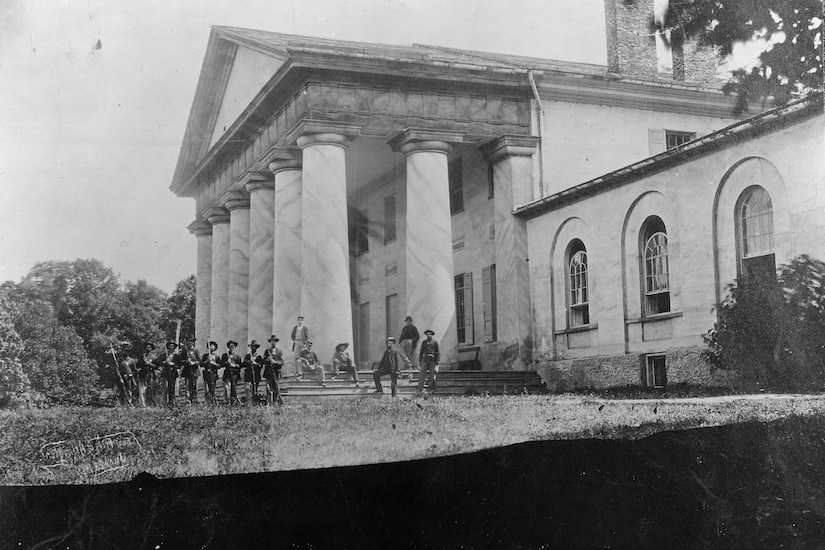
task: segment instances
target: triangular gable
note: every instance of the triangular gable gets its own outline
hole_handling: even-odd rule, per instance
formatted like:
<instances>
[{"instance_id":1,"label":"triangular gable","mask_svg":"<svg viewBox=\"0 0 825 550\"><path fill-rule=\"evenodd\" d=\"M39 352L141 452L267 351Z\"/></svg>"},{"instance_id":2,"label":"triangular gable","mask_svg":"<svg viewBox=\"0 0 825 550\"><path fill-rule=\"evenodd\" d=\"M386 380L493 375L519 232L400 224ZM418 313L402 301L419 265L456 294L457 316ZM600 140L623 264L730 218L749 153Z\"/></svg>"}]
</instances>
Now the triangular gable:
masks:
<instances>
[{"instance_id":1,"label":"triangular gable","mask_svg":"<svg viewBox=\"0 0 825 550\"><path fill-rule=\"evenodd\" d=\"M224 133L229 128L277 71L289 58L286 48L264 43L225 27L213 27L199 78L171 188L178 189L190 175L192 171Z\"/></svg>"}]
</instances>

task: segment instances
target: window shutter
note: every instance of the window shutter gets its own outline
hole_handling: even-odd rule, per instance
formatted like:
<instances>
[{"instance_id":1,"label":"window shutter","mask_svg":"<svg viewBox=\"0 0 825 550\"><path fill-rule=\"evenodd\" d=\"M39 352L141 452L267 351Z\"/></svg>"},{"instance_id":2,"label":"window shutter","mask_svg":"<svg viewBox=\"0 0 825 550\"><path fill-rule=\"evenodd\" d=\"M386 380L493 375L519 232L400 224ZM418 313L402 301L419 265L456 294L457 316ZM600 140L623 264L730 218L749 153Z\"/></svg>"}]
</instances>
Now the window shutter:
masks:
<instances>
[{"instance_id":1,"label":"window shutter","mask_svg":"<svg viewBox=\"0 0 825 550\"><path fill-rule=\"evenodd\" d=\"M464 296L465 306L465 344L474 344L473 302L472 273L464 273L464 282L465 292Z\"/></svg>"},{"instance_id":2,"label":"window shutter","mask_svg":"<svg viewBox=\"0 0 825 550\"><path fill-rule=\"evenodd\" d=\"M495 294L495 265L484 268L482 273L483 299L484 342L492 342L496 340L496 321L495 317L496 313Z\"/></svg>"},{"instance_id":3,"label":"window shutter","mask_svg":"<svg viewBox=\"0 0 825 550\"><path fill-rule=\"evenodd\" d=\"M666 151L666 144L665 129L649 129L649 149L650 157Z\"/></svg>"}]
</instances>

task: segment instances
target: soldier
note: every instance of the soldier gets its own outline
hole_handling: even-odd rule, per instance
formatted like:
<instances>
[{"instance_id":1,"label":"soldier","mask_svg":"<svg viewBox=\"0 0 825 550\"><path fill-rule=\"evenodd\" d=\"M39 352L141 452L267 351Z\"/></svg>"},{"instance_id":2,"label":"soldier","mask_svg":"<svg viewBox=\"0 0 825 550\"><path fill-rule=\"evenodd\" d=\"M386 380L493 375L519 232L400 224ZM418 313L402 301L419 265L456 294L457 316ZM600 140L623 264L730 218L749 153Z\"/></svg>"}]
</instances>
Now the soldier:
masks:
<instances>
[{"instance_id":1,"label":"soldier","mask_svg":"<svg viewBox=\"0 0 825 550\"><path fill-rule=\"evenodd\" d=\"M198 404L198 387L197 383L199 375L199 363L201 356L200 352L195 347L196 337L191 337L186 339L186 349L182 349L179 354L178 362L182 367L181 375L186 381L189 404Z\"/></svg>"},{"instance_id":2,"label":"soldier","mask_svg":"<svg viewBox=\"0 0 825 550\"><path fill-rule=\"evenodd\" d=\"M279 380L281 376L281 372L284 362L283 355L280 349L276 348L279 340L276 335L272 335L269 339L270 347L264 352L264 375L267 385L266 400L268 405L274 403L281 406L283 403L279 388Z\"/></svg>"},{"instance_id":3,"label":"soldier","mask_svg":"<svg viewBox=\"0 0 825 550\"><path fill-rule=\"evenodd\" d=\"M178 346L175 342L169 341L166 344L166 351L158 356L154 363L161 369L161 377L164 388L163 392L165 405L171 406L175 406L175 391L176 381L179 376L177 356L175 350Z\"/></svg>"},{"instance_id":4,"label":"soldier","mask_svg":"<svg viewBox=\"0 0 825 550\"><path fill-rule=\"evenodd\" d=\"M302 371L306 368L311 371L315 372L322 387L326 387L325 380L325 374L324 367L321 363L316 352L312 351L312 341L306 343L297 360L300 364L300 371Z\"/></svg>"},{"instance_id":5,"label":"soldier","mask_svg":"<svg viewBox=\"0 0 825 550\"><path fill-rule=\"evenodd\" d=\"M339 343L335 349L335 353L333 357L333 364L336 372L342 371L350 374L355 382L356 387L360 385L357 369L354 363L346 350L350 344L346 343Z\"/></svg>"},{"instance_id":6,"label":"soldier","mask_svg":"<svg viewBox=\"0 0 825 550\"><path fill-rule=\"evenodd\" d=\"M227 352L222 355L221 363L224 368L223 376L225 397L227 404L233 404L240 403L237 394L237 385L239 381L242 358L234 351L238 344L235 340L231 340L226 343Z\"/></svg>"},{"instance_id":7,"label":"soldier","mask_svg":"<svg viewBox=\"0 0 825 550\"><path fill-rule=\"evenodd\" d=\"M216 341L208 341L208 351L202 356L200 365L203 369L203 374L205 389L205 399L212 404L216 404L215 389L215 384L218 378L218 371L220 367L220 358L216 352L219 346Z\"/></svg>"},{"instance_id":8,"label":"soldier","mask_svg":"<svg viewBox=\"0 0 825 550\"><path fill-rule=\"evenodd\" d=\"M433 338L434 331L428 329L425 331L426 339L422 342L419 357L419 368L418 391L423 391L426 376L428 379L428 389L433 392L436 390L436 374L440 356L438 344Z\"/></svg>"},{"instance_id":9,"label":"soldier","mask_svg":"<svg viewBox=\"0 0 825 550\"><path fill-rule=\"evenodd\" d=\"M155 397L156 373L156 367L151 357L155 349L155 344L148 342L144 344L143 352L137 362L138 384L138 391L139 403L141 407L154 406L158 406Z\"/></svg>"},{"instance_id":10,"label":"soldier","mask_svg":"<svg viewBox=\"0 0 825 550\"><path fill-rule=\"evenodd\" d=\"M249 345L250 353L246 354L242 363L245 384L246 386L246 401L247 405L258 401L257 387L261 379L261 371L263 367L263 358L258 352L260 345L254 338Z\"/></svg>"},{"instance_id":11,"label":"soldier","mask_svg":"<svg viewBox=\"0 0 825 550\"><path fill-rule=\"evenodd\" d=\"M414 352L420 338L419 332L413 323L411 316L406 316L405 321L405 325L402 330L399 340L401 346L401 350L409 359L414 361L416 358Z\"/></svg>"},{"instance_id":12,"label":"soldier","mask_svg":"<svg viewBox=\"0 0 825 550\"><path fill-rule=\"evenodd\" d=\"M304 323L304 316L298 316L296 326L294 326L291 333L292 347L292 352L296 354L296 360L295 365L297 370L296 374L301 378L303 375L301 361L297 360L309 339L308 330Z\"/></svg>"},{"instance_id":13,"label":"soldier","mask_svg":"<svg viewBox=\"0 0 825 550\"><path fill-rule=\"evenodd\" d=\"M127 342L121 342L120 351L117 355L116 367L118 376L118 384L121 403L128 406L133 406L133 397L136 391L136 386L135 379L137 372L137 365L136 361L131 355L131 345Z\"/></svg>"},{"instance_id":14,"label":"soldier","mask_svg":"<svg viewBox=\"0 0 825 550\"><path fill-rule=\"evenodd\" d=\"M373 371L373 376L376 389L374 393L383 394L383 390L380 379L382 376L390 374L391 379L391 393L392 397L397 397L397 382L400 371L405 368L405 362L404 357L401 352L397 349L394 337L387 337L387 347L384 353L377 369Z\"/></svg>"}]
</instances>

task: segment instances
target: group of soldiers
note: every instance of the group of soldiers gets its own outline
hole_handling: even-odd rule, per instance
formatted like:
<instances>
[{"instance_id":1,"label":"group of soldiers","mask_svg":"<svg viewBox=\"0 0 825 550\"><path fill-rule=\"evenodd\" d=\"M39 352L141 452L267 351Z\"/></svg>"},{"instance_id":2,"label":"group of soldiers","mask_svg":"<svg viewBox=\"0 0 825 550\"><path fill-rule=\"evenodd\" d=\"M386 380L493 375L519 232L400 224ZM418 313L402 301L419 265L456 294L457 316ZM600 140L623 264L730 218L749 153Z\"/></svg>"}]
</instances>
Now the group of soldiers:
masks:
<instances>
[{"instance_id":1,"label":"group of soldiers","mask_svg":"<svg viewBox=\"0 0 825 550\"><path fill-rule=\"evenodd\" d=\"M243 358L235 351L239 343L230 339L226 344L226 352L219 356L217 341L208 341L208 352L202 354L195 346L196 337L188 337L182 347L175 341L167 341L164 352L154 355L155 345L147 342L137 357L130 344L124 341L117 352L112 346L111 352L115 362L120 402L127 406L175 406L178 384L187 395L189 403L198 404L198 379L202 374L205 390L205 398L208 403L217 404L216 383L220 376L223 382L224 404L241 404L239 389L245 390L245 403L283 404L279 383L284 362L284 354L278 347L279 338L274 334L268 339L269 347L259 354L260 344L254 339L249 344L249 352ZM397 381L403 369L413 367L410 358L417 347L420 336L409 315L400 337L401 347L397 348L394 337L387 337L387 347L373 374L376 393L383 393L380 377L390 375L393 398L397 393ZM297 375L301 379L305 370L315 374L321 386L326 386L324 365L313 350L303 318L299 316L291 335ZM425 379L430 390L435 391L435 380L439 359L438 343L433 340L434 331L425 330L425 339L420 346L418 390L423 391ZM356 386L360 385L357 369L347 350L349 343L336 344L331 363L334 378L343 372L351 376ZM258 392L261 381L266 382L263 396Z\"/></svg>"},{"instance_id":2,"label":"group of soldiers","mask_svg":"<svg viewBox=\"0 0 825 550\"><path fill-rule=\"evenodd\" d=\"M226 342L226 352L219 356L217 341L208 341L208 352L201 354L195 347L196 339L192 337L186 339L184 347L173 341L166 342L166 351L154 356L155 345L147 342L137 358L133 352L131 345L127 342L121 343L119 351L111 350L116 363L116 370L120 401L126 406L175 406L176 388L180 377L190 403L198 404L198 377L203 376L206 401L213 404L217 403L215 389L221 368L224 392L224 402L228 404L240 404L239 386L244 383L247 403L262 402L268 405L281 405L283 401L280 391L279 382L284 361L283 352L277 347L278 338L274 334L268 339L269 345L263 354L259 353L260 344L254 339L249 345L250 351L243 358L235 351L239 343L233 340ZM260 396L258 389L262 380L265 381L265 394Z\"/></svg>"}]
</instances>

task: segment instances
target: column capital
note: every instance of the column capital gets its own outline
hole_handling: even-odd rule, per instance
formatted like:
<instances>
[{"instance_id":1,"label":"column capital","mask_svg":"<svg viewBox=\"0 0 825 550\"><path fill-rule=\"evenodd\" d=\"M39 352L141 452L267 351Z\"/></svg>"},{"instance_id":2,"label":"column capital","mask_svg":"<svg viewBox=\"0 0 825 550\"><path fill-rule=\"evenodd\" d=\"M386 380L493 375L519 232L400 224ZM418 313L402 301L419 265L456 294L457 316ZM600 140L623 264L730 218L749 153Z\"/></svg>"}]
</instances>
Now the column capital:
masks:
<instances>
[{"instance_id":1,"label":"column capital","mask_svg":"<svg viewBox=\"0 0 825 550\"><path fill-rule=\"evenodd\" d=\"M266 171L248 171L240 178L239 182L240 186L245 189L250 194L260 189L274 189L274 180L272 174Z\"/></svg>"},{"instance_id":2,"label":"column capital","mask_svg":"<svg viewBox=\"0 0 825 550\"><path fill-rule=\"evenodd\" d=\"M302 150L298 148L278 148L272 150L268 157L269 158L268 167L270 171L273 175L285 170L300 170L302 167Z\"/></svg>"},{"instance_id":3,"label":"column capital","mask_svg":"<svg viewBox=\"0 0 825 550\"><path fill-rule=\"evenodd\" d=\"M314 133L310 134L304 134L297 138L297 145L303 149L310 146L320 144L337 146L346 149L351 140L345 135L334 133Z\"/></svg>"},{"instance_id":4,"label":"column capital","mask_svg":"<svg viewBox=\"0 0 825 550\"><path fill-rule=\"evenodd\" d=\"M284 143L289 144L296 144L301 148L313 143L327 143L324 141L316 141L303 145L301 143L302 138L312 135L316 135L320 136L329 135L340 136L336 139L345 138L353 139L361 135L361 129L364 124L354 124L341 122L327 121L321 121L309 119L303 119L296 124L285 136Z\"/></svg>"},{"instance_id":5,"label":"column capital","mask_svg":"<svg viewBox=\"0 0 825 550\"><path fill-rule=\"evenodd\" d=\"M399 151L405 154L414 152L427 151L446 153L452 152L452 144L461 143L465 141L463 132L447 130L436 130L412 128L408 128L392 139L388 143L393 151Z\"/></svg>"},{"instance_id":6,"label":"column capital","mask_svg":"<svg viewBox=\"0 0 825 550\"><path fill-rule=\"evenodd\" d=\"M208 208L205 212L204 217L212 226L224 223L229 223L229 219L230 220L228 211L224 208L219 206L215 206Z\"/></svg>"},{"instance_id":7,"label":"column capital","mask_svg":"<svg viewBox=\"0 0 825 550\"><path fill-rule=\"evenodd\" d=\"M210 236L212 233L212 225L208 222L204 220L200 219L195 219L187 228L190 232L197 237L206 236Z\"/></svg>"},{"instance_id":8,"label":"column capital","mask_svg":"<svg viewBox=\"0 0 825 550\"><path fill-rule=\"evenodd\" d=\"M300 168L302 163L302 150L297 147L284 147L272 146L261 158L259 163L264 171L268 169L272 174L283 169ZM287 163L286 167L281 167L281 163ZM289 166L290 163L297 165L295 166ZM274 164L277 169L273 168Z\"/></svg>"},{"instance_id":9,"label":"column capital","mask_svg":"<svg viewBox=\"0 0 825 550\"><path fill-rule=\"evenodd\" d=\"M509 157L516 156L532 156L536 150L540 138L536 136L527 136L503 135L485 144L479 148L486 161L494 163Z\"/></svg>"},{"instance_id":10,"label":"column capital","mask_svg":"<svg viewBox=\"0 0 825 550\"><path fill-rule=\"evenodd\" d=\"M236 189L226 191L220 198L218 202L222 204L226 210L230 211L241 209L248 209L250 206L250 202L248 192Z\"/></svg>"}]
</instances>

